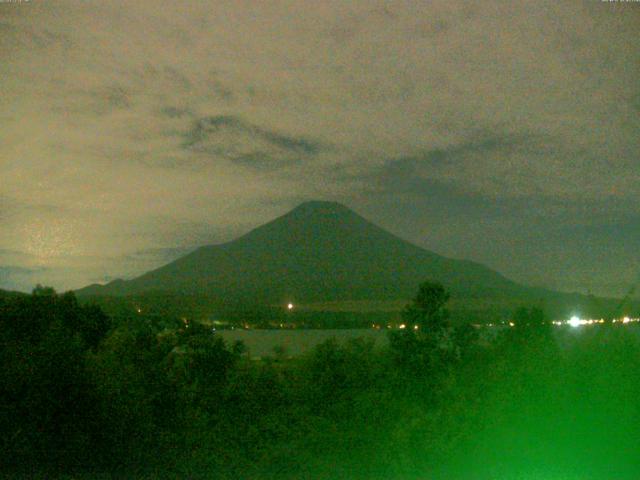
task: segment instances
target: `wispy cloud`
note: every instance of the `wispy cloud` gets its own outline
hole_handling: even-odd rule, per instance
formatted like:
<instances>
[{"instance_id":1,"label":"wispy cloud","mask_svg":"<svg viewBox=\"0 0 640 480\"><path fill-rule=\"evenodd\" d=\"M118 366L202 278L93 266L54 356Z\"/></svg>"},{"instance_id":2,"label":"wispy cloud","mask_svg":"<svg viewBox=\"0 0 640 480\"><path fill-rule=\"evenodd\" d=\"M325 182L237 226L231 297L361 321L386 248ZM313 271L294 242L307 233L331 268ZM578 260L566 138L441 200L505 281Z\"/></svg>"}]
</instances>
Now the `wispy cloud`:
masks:
<instances>
[{"instance_id":1,"label":"wispy cloud","mask_svg":"<svg viewBox=\"0 0 640 480\"><path fill-rule=\"evenodd\" d=\"M295 137L260 127L245 121L235 116L225 115L219 115L195 119L191 127L184 133L183 147L191 151L210 155L214 158L227 159L234 163L262 170L270 170L309 160L327 147L316 141L303 137Z\"/></svg>"}]
</instances>

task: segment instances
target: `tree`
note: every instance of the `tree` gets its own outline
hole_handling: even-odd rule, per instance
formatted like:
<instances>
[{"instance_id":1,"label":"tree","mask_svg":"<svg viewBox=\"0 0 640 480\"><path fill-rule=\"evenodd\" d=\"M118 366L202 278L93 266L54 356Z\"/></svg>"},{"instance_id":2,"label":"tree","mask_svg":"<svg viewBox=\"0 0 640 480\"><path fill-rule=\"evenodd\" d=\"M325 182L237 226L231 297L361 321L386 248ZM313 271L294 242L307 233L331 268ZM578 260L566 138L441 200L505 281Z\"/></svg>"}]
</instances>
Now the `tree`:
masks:
<instances>
[{"instance_id":1,"label":"tree","mask_svg":"<svg viewBox=\"0 0 640 480\"><path fill-rule=\"evenodd\" d=\"M449 327L449 313L445 306L449 299L450 295L443 285L437 282L429 281L425 281L419 286L418 293L411 303L405 309L402 315L404 322L407 327L411 327L418 326L420 330L440 331Z\"/></svg>"},{"instance_id":2,"label":"tree","mask_svg":"<svg viewBox=\"0 0 640 480\"><path fill-rule=\"evenodd\" d=\"M96 399L96 413L94 434L97 447L95 457L97 461L111 468L119 467L127 468L144 465L156 456L161 457L169 433L181 420L178 409L180 405L176 386L169 374L169 355L175 344L174 338L170 336L160 337L152 324L135 318L123 322L104 339L95 351L87 354L87 368Z\"/></svg>"},{"instance_id":3,"label":"tree","mask_svg":"<svg viewBox=\"0 0 640 480\"><path fill-rule=\"evenodd\" d=\"M517 343L524 341L529 342L537 339L546 341L550 339L552 332L552 324L546 320L544 312L540 307L526 307L522 306L517 308L513 315L512 320L515 328L509 329L505 337Z\"/></svg>"},{"instance_id":4,"label":"tree","mask_svg":"<svg viewBox=\"0 0 640 480\"><path fill-rule=\"evenodd\" d=\"M426 281L419 286L418 292L412 301L402 313L405 328L390 334L390 346L397 363L410 370L427 374L434 371L437 365L445 364L457 356L454 341L453 331L449 323L449 313L445 306L451 296L441 283L430 281Z\"/></svg>"},{"instance_id":5,"label":"tree","mask_svg":"<svg viewBox=\"0 0 640 480\"><path fill-rule=\"evenodd\" d=\"M517 308L513 316L513 323L518 327L542 327L545 323L545 316L543 310L538 307L531 307L529 308L522 306Z\"/></svg>"},{"instance_id":6,"label":"tree","mask_svg":"<svg viewBox=\"0 0 640 480\"><path fill-rule=\"evenodd\" d=\"M0 464L18 468L36 463L52 468L73 462L82 463L92 457L96 413L94 392L84 364L89 348L98 345L108 327L108 318L98 309L87 311L78 304L73 293L58 295L53 288L38 285L30 295L12 297L2 304L0 310L0 413L0 431L4 432L0 445Z\"/></svg>"},{"instance_id":7,"label":"tree","mask_svg":"<svg viewBox=\"0 0 640 480\"><path fill-rule=\"evenodd\" d=\"M101 340L106 337L111 325L110 319L97 305L89 305L82 308L83 322L77 327L83 339L87 345L93 349L96 349Z\"/></svg>"}]
</instances>

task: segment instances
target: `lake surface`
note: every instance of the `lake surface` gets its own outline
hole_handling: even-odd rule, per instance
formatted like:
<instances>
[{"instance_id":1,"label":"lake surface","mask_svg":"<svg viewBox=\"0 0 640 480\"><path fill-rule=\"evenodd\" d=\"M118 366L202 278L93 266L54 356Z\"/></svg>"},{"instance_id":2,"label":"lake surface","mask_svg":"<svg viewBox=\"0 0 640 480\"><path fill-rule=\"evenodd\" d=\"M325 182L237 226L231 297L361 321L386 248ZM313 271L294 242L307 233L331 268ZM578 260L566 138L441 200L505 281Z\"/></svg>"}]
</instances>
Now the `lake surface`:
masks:
<instances>
[{"instance_id":1,"label":"lake surface","mask_svg":"<svg viewBox=\"0 0 640 480\"><path fill-rule=\"evenodd\" d=\"M331 338L335 338L340 343L344 343L351 339L361 337L373 340L377 346L385 346L388 342L388 329L338 329L324 330L302 329L277 329L271 330L249 329L238 329L234 330L218 330L216 333L222 336L229 345L240 339L246 345L250 357L257 358L273 355L276 348L283 347L285 356L296 356L308 352L317 345ZM569 348L583 337L595 332L595 329L607 328L600 326L588 326L576 328L562 326L554 328L554 335L561 348ZM487 342L491 342L505 327L486 328L480 330L480 338ZM640 324L615 327L614 330L620 328L630 333L632 338L640 345Z\"/></svg>"}]
</instances>

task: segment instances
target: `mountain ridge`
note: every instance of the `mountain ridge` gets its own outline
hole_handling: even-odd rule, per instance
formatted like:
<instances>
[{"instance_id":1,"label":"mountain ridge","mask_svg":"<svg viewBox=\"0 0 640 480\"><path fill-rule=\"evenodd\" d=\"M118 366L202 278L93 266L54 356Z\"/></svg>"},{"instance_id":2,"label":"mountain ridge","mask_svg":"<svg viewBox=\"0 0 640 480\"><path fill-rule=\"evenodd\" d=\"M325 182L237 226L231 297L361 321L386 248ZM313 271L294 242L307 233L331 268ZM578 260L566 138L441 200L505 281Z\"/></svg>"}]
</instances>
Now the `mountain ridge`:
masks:
<instances>
[{"instance_id":1,"label":"mountain ridge","mask_svg":"<svg viewBox=\"0 0 640 480\"><path fill-rule=\"evenodd\" d=\"M116 280L102 286L92 285L76 291L80 295L129 295L152 291L181 294L204 294L221 299L230 298L268 303L277 303L290 299L298 301L321 301L410 298L420 282L428 278L440 281L457 293L507 293L517 291L521 286L498 273L476 262L447 258L413 244L384 230L338 202L313 200L303 203L281 216L255 228L231 241L215 245L205 245L174 261L129 280Z\"/></svg>"}]
</instances>

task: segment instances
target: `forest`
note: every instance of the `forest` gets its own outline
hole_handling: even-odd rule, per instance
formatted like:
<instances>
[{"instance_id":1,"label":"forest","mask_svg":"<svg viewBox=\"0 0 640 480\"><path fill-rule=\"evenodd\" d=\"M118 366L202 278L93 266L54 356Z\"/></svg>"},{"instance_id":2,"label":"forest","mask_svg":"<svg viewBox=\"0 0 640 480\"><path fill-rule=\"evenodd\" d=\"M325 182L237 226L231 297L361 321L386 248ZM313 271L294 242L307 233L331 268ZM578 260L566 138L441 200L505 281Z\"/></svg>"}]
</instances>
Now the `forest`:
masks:
<instances>
[{"instance_id":1,"label":"forest","mask_svg":"<svg viewBox=\"0 0 640 480\"><path fill-rule=\"evenodd\" d=\"M297 358L286 358L278 351L260 361L247 357L243 343L228 344L206 326L171 318L146 318L133 311L109 317L97 306L80 304L73 293L57 294L53 289L38 286L30 295L0 296L0 473L7 478L375 479L603 479L633 479L640 470L640 337L635 326L600 325L577 329L553 327L537 309L519 309L517 324L488 341L480 339L476 328L452 322L446 307L450 296L440 284L425 282L402 314L408 328L391 332L384 347L363 339L345 341L329 340Z\"/></svg>"}]
</instances>

